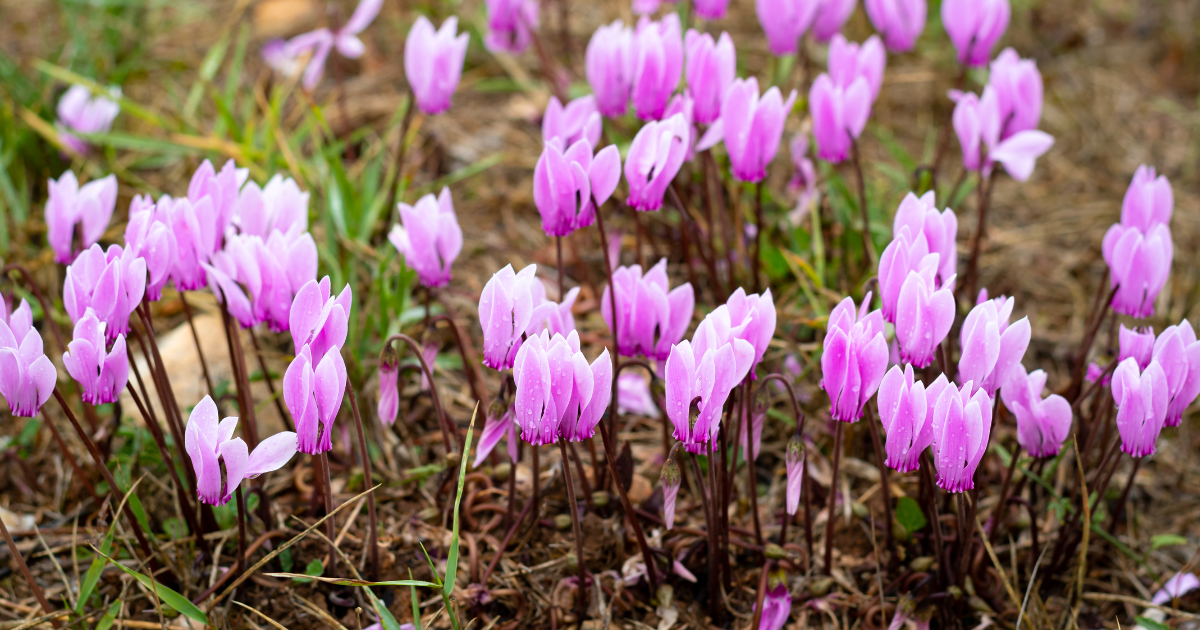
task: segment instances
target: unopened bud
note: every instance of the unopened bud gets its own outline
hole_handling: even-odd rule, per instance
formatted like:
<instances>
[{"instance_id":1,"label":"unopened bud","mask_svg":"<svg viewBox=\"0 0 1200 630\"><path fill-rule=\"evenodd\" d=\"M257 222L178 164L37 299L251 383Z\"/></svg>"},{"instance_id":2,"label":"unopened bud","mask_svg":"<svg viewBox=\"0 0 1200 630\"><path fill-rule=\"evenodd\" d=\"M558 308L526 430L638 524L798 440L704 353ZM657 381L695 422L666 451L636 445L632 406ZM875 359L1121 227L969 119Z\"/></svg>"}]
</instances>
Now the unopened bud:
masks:
<instances>
[{"instance_id":1,"label":"unopened bud","mask_svg":"<svg viewBox=\"0 0 1200 630\"><path fill-rule=\"evenodd\" d=\"M787 557L785 550L777 544L773 543L768 543L764 549L764 554L766 558L774 560L779 560Z\"/></svg>"},{"instance_id":2,"label":"unopened bud","mask_svg":"<svg viewBox=\"0 0 1200 630\"><path fill-rule=\"evenodd\" d=\"M809 584L808 590L814 597L821 597L827 594L835 581L829 577L816 580Z\"/></svg>"},{"instance_id":3,"label":"unopened bud","mask_svg":"<svg viewBox=\"0 0 1200 630\"><path fill-rule=\"evenodd\" d=\"M605 507L609 504L610 498L608 491L598 490L593 492L592 496L593 498L593 504L598 508Z\"/></svg>"},{"instance_id":4,"label":"unopened bud","mask_svg":"<svg viewBox=\"0 0 1200 630\"><path fill-rule=\"evenodd\" d=\"M667 529L671 529L674 525L676 501L681 482L681 472L674 458L668 458L662 469L660 476L664 502L664 522Z\"/></svg>"},{"instance_id":5,"label":"unopened bud","mask_svg":"<svg viewBox=\"0 0 1200 630\"><path fill-rule=\"evenodd\" d=\"M572 520L569 514L559 514L554 517L554 523L556 528L561 531L564 531L572 527Z\"/></svg>"},{"instance_id":6,"label":"unopened bud","mask_svg":"<svg viewBox=\"0 0 1200 630\"><path fill-rule=\"evenodd\" d=\"M934 564L935 559L931 556L922 556L914 559L909 565L912 571L918 573L927 572Z\"/></svg>"}]
</instances>

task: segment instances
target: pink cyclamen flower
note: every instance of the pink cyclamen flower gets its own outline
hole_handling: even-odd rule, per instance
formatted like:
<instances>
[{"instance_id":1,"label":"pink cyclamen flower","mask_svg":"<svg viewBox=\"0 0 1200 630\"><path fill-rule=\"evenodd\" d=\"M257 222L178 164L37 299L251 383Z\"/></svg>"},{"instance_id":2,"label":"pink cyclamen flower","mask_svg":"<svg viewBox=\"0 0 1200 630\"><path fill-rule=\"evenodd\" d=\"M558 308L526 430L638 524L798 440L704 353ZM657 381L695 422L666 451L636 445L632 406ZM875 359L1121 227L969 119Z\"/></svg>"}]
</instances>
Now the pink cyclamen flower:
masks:
<instances>
[{"instance_id":1,"label":"pink cyclamen flower","mask_svg":"<svg viewBox=\"0 0 1200 630\"><path fill-rule=\"evenodd\" d=\"M208 284L208 277L202 265L208 261L213 252L209 250L204 235L211 234L212 224L206 221L212 212L211 200L205 197L197 207L187 198L175 199L165 196L158 200L155 207L155 213L170 229L176 241L175 261L170 270L170 278L178 291L197 290Z\"/></svg>"},{"instance_id":2,"label":"pink cyclamen flower","mask_svg":"<svg viewBox=\"0 0 1200 630\"><path fill-rule=\"evenodd\" d=\"M588 81L595 96L598 111L605 117L616 118L624 115L627 110L634 73L633 31L624 25L619 19L610 24L599 26L589 41L585 55L585 70Z\"/></svg>"},{"instance_id":3,"label":"pink cyclamen flower","mask_svg":"<svg viewBox=\"0 0 1200 630\"><path fill-rule=\"evenodd\" d=\"M620 180L621 168L619 151L615 145L607 146L593 157L592 144L583 138L564 151L557 140L546 143L534 170L534 201L542 219L542 226L548 236L565 236L577 229L593 225L596 209L610 198Z\"/></svg>"},{"instance_id":4,"label":"pink cyclamen flower","mask_svg":"<svg viewBox=\"0 0 1200 630\"><path fill-rule=\"evenodd\" d=\"M796 53L800 39L812 24L820 5L820 0L755 0L756 14L766 36L770 52L774 55L781 56Z\"/></svg>"},{"instance_id":5,"label":"pink cyclamen flower","mask_svg":"<svg viewBox=\"0 0 1200 630\"><path fill-rule=\"evenodd\" d=\"M1154 454L1157 439L1165 423L1169 400L1169 388L1164 368L1156 361L1152 360L1145 370L1139 370L1135 359L1131 357L1121 362L1114 372L1111 385L1113 398L1117 406L1116 422L1122 443L1122 451L1137 458Z\"/></svg>"},{"instance_id":6,"label":"pink cyclamen flower","mask_svg":"<svg viewBox=\"0 0 1200 630\"><path fill-rule=\"evenodd\" d=\"M565 107L556 96L551 96L543 117L542 126L543 143L548 143L557 138L562 146L570 146L585 138L592 147L598 145L602 132L602 122L595 95L587 95L571 100Z\"/></svg>"},{"instance_id":7,"label":"pink cyclamen flower","mask_svg":"<svg viewBox=\"0 0 1200 630\"><path fill-rule=\"evenodd\" d=\"M631 414L639 415L654 419L658 418L660 414L659 410L650 391L650 382L641 375L631 371L627 371L618 376L618 413L622 415Z\"/></svg>"},{"instance_id":8,"label":"pink cyclamen flower","mask_svg":"<svg viewBox=\"0 0 1200 630\"><path fill-rule=\"evenodd\" d=\"M73 171L67 170L57 180L49 179L48 184L48 197L45 207L45 220L47 228L47 241L55 253L56 262L70 264L78 253L75 249L75 233L78 226L82 248L87 249L97 242L107 227L115 209L118 187L116 176L112 175L80 186Z\"/></svg>"},{"instance_id":9,"label":"pink cyclamen flower","mask_svg":"<svg viewBox=\"0 0 1200 630\"><path fill-rule=\"evenodd\" d=\"M817 42L822 43L829 42L835 35L839 33L854 11L857 0L822 0L817 11L812 27L812 33Z\"/></svg>"},{"instance_id":10,"label":"pink cyclamen flower","mask_svg":"<svg viewBox=\"0 0 1200 630\"><path fill-rule=\"evenodd\" d=\"M689 29L685 36L687 94L692 98L695 122L706 125L713 123L720 117L723 97L727 88L733 83L736 77L736 50L728 33L722 32L719 38L714 42L712 35Z\"/></svg>"},{"instance_id":11,"label":"pink cyclamen flower","mask_svg":"<svg viewBox=\"0 0 1200 630\"><path fill-rule=\"evenodd\" d=\"M853 144L861 134L870 115L871 100L870 87L865 78L859 77L847 87L837 86L828 74L821 74L815 81L810 92L809 101L812 113L814 135L817 146L817 157L835 163L848 159Z\"/></svg>"},{"instance_id":12,"label":"pink cyclamen flower","mask_svg":"<svg viewBox=\"0 0 1200 630\"><path fill-rule=\"evenodd\" d=\"M1153 347L1153 359L1163 367L1167 383L1169 400L1167 414L1164 424L1168 427L1180 426L1184 410L1200 395L1200 344L1190 323L1185 319L1178 325L1168 327L1160 334Z\"/></svg>"},{"instance_id":13,"label":"pink cyclamen flower","mask_svg":"<svg viewBox=\"0 0 1200 630\"><path fill-rule=\"evenodd\" d=\"M244 328L265 322L273 332L284 332L290 330L290 311L296 293L309 281L315 281L317 272L317 258L315 242L307 232L286 236L279 232L272 232L266 240L256 235L232 234L226 239L224 249L212 257L212 264L202 264L209 277L209 284L214 294Z\"/></svg>"},{"instance_id":14,"label":"pink cyclamen flower","mask_svg":"<svg viewBox=\"0 0 1200 630\"><path fill-rule=\"evenodd\" d=\"M729 0L694 0L693 4L693 8L697 16L707 20L716 20L723 19L726 15Z\"/></svg>"},{"instance_id":15,"label":"pink cyclamen flower","mask_svg":"<svg viewBox=\"0 0 1200 630\"><path fill-rule=\"evenodd\" d=\"M1043 399L1042 394L1047 378L1045 372L1038 370L1027 374L1023 365L1019 363L1014 368L1009 382L1001 391L1004 404L1016 417L1018 442L1031 456L1040 458L1056 456L1069 433L1072 421L1072 406L1061 396L1054 393Z\"/></svg>"},{"instance_id":16,"label":"pink cyclamen flower","mask_svg":"<svg viewBox=\"0 0 1200 630\"><path fill-rule=\"evenodd\" d=\"M418 107L426 114L438 114L450 108L452 96L460 81L469 39L468 33L457 34L457 16L451 16L444 21L441 28L435 31L431 22L423 16L419 16L412 27L406 40L404 61L405 73Z\"/></svg>"},{"instance_id":17,"label":"pink cyclamen flower","mask_svg":"<svg viewBox=\"0 0 1200 630\"><path fill-rule=\"evenodd\" d=\"M310 194L301 190L295 180L276 173L261 189L256 182L249 181L240 189L234 209L233 222L240 233L260 236L265 239L274 231L290 236L308 230L308 214Z\"/></svg>"},{"instance_id":18,"label":"pink cyclamen flower","mask_svg":"<svg viewBox=\"0 0 1200 630\"><path fill-rule=\"evenodd\" d=\"M937 257L931 254L923 260L919 269L909 271L901 287L897 304L895 327L901 361L914 364L916 368L924 368L932 362L938 345L945 339L953 323L956 309L953 294L953 278L939 288L935 287L933 277L937 264Z\"/></svg>"},{"instance_id":19,"label":"pink cyclamen flower","mask_svg":"<svg viewBox=\"0 0 1200 630\"><path fill-rule=\"evenodd\" d=\"M515 464L518 459L518 448L514 408L510 405L505 407L498 400L489 411L481 434L476 456L472 467L478 467L490 454L503 436L507 442L507 451L511 462Z\"/></svg>"},{"instance_id":20,"label":"pink cyclamen flower","mask_svg":"<svg viewBox=\"0 0 1200 630\"><path fill-rule=\"evenodd\" d=\"M516 383L515 404L516 421L521 427L523 439L535 446L555 443L560 439L579 441L590 438L594 433L596 425L611 401L612 364L606 349L590 366L579 348L578 332L572 331L565 337L544 331L539 335L531 336L520 346L513 369L513 376Z\"/></svg>"},{"instance_id":21,"label":"pink cyclamen flower","mask_svg":"<svg viewBox=\"0 0 1200 630\"><path fill-rule=\"evenodd\" d=\"M981 388L976 390L972 383L968 382L958 389L951 383L941 392L934 408L932 420L934 456L938 475L937 485L947 492L956 493L974 488L973 475L987 449L991 428L993 399Z\"/></svg>"},{"instance_id":22,"label":"pink cyclamen flower","mask_svg":"<svg viewBox=\"0 0 1200 630\"><path fill-rule=\"evenodd\" d=\"M521 338L529 325L534 307L533 284L539 282L536 277L536 265L530 265L516 273L510 264L491 276L480 296L478 314L484 340L483 347L483 364L498 370L511 368L521 344Z\"/></svg>"},{"instance_id":23,"label":"pink cyclamen flower","mask_svg":"<svg viewBox=\"0 0 1200 630\"><path fill-rule=\"evenodd\" d=\"M754 348L745 339L735 338L711 349L694 348L692 342L685 340L673 346L665 367L665 403L667 414L674 426L674 437L682 442L689 453L706 454L706 447L711 448L710 441L717 435L724 405L734 387L744 379L753 360ZM691 405L696 398L700 398L695 423L691 423Z\"/></svg>"},{"instance_id":24,"label":"pink cyclamen flower","mask_svg":"<svg viewBox=\"0 0 1200 630\"><path fill-rule=\"evenodd\" d=\"M106 344L104 332L105 324L97 318L94 311L89 307L84 316L75 324L73 338L63 356L63 364L69 374L80 384L82 391L81 397L86 402L96 405L115 402L126 385L129 371L125 336L118 335L109 351Z\"/></svg>"},{"instance_id":25,"label":"pink cyclamen flower","mask_svg":"<svg viewBox=\"0 0 1200 630\"><path fill-rule=\"evenodd\" d=\"M1131 357L1135 358L1139 369L1144 370L1149 364L1152 358L1156 339L1153 328L1147 327L1129 329L1122 323L1119 328L1118 341L1118 362Z\"/></svg>"},{"instance_id":26,"label":"pink cyclamen flower","mask_svg":"<svg viewBox=\"0 0 1200 630\"><path fill-rule=\"evenodd\" d=\"M322 356L315 355L309 345L304 345L286 369L282 382L285 402L294 420L300 452L315 455L331 450L333 425L345 393L347 375L346 368L339 346L332 347Z\"/></svg>"},{"instance_id":27,"label":"pink cyclamen flower","mask_svg":"<svg viewBox=\"0 0 1200 630\"><path fill-rule=\"evenodd\" d=\"M1129 227L1134 227L1146 233L1156 224L1169 225L1173 210L1174 201L1172 187L1165 175L1157 175L1153 166L1141 165L1137 169L1123 200L1120 224Z\"/></svg>"},{"instance_id":28,"label":"pink cyclamen flower","mask_svg":"<svg viewBox=\"0 0 1200 630\"><path fill-rule=\"evenodd\" d=\"M222 247L222 239L234 219L239 205L241 189L248 179L249 173L248 168L237 168L235 163L231 158L218 172L209 160L205 160L196 171L189 183L187 197L195 207L199 208L202 201L208 198L211 202L211 214L203 214L198 216L204 223L202 227L202 238L208 254L214 253ZM294 212L306 214L306 206L303 211L295 210ZM307 225L307 216L303 218Z\"/></svg>"},{"instance_id":29,"label":"pink cyclamen flower","mask_svg":"<svg viewBox=\"0 0 1200 630\"><path fill-rule=\"evenodd\" d=\"M629 194L625 203L639 211L655 211L661 208L667 187L678 173L686 156L691 138L690 126L682 114L675 114L665 120L648 122L640 129L629 148L624 166L624 174L629 186Z\"/></svg>"},{"instance_id":30,"label":"pink cyclamen flower","mask_svg":"<svg viewBox=\"0 0 1200 630\"><path fill-rule=\"evenodd\" d=\"M947 33L958 53L958 63L971 67L983 67L989 62L991 49L1003 35L1008 25L1011 11L1009 0L945 0L941 7L942 21Z\"/></svg>"},{"instance_id":31,"label":"pink cyclamen flower","mask_svg":"<svg viewBox=\"0 0 1200 630\"><path fill-rule=\"evenodd\" d=\"M697 145L697 149L703 151L723 140L730 159L733 176L741 181L758 182L765 178L767 166L775 157L782 135L784 122L796 98L795 90L785 102L778 88L772 85L760 99L757 78L734 80L725 92L722 104L722 115L707 131Z\"/></svg>"},{"instance_id":32,"label":"pink cyclamen flower","mask_svg":"<svg viewBox=\"0 0 1200 630\"><path fill-rule=\"evenodd\" d=\"M488 30L484 38L485 45L489 51L517 54L523 53L532 40L532 30L538 29L538 18L539 6L537 0L484 0L488 10Z\"/></svg>"},{"instance_id":33,"label":"pink cyclamen flower","mask_svg":"<svg viewBox=\"0 0 1200 630\"><path fill-rule=\"evenodd\" d=\"M1022 59L1012 47L1003 50L990 65L988 85L996 90L999 113L997 117L1000 122L1000 140L1006 140L1021 132L1037 129L1040 120L1043 104L1043 81L1034 59Z\"/></svg>"},{"instance_id":34,"label":"pink cyclamen flower","mask_svg":"<svg viewBox=\"0 0 1200 630\"><path fill-rule=\"evenodd\" d=\"M1169 228L1163 224L1155 224L1145 233L1134 227L1127 227L1118 223L1109 228L1102 243L1102 254L1110 269L1110 286L1116 290L1112 299L1112 308L1118 313L1138 318L1151 317L1155 311L1154 303L1168 278L1173 257L1173 242Z\"/></svg>"},{"instance_id":35,"label":"pink cyclamen flower","mask_svg":"<svg viewBox=\"0 0 1200 630\"><path fill-rule=\"evenodd\" d=\"M868 292L860 308L856 310L852 297L844 298L830 314L821 357L822 377L821 386L830 397L832 418L842 422L855 422L862 417L865 405L875 393L887 369L888 352L883 319L879 310L868 312L871 297Z\"/></svg>"},{"instance_id":36,"label":"pink cyclamen flower","mask_svg":"<svg viewBox=\"0 0 1200 630\"><path fill-rule=\"evenodd\" d=\"M185 429L185 447L196 473L198 498L205 504L218 506L227 504L242 481L282 468L297 451L297 434L289 431L280 432L260 442L253 452L249 452L246 443L240 438L233 437L238 418L228 417L218 422L218 411L210 396L206 395L192 410ZM222 462L225 470L225 480L222 479Z\"/></svg>"},{"instance_id":37,"label":"pink cyclamen flower","mask_svg":"<svg viewBox=\"0 0 1200 630\"><path fill-rule=\"evenodd\" d=\"M382 424L391 427L395 422L399 408L399 392L398 385L399 373L398 356L393 352L389 353L386 348L379 361L378 368L378 376L380 387L380 393L377 405L377 413Z\"/></svg>"},{"instance_id":38,"label":"pink cyclamen flower","mask_svg":"<svg viewBox=\"0 0 1200 630\"><path fill-rule=\"evenodd\" d=\"M777 315L770 289L766 289L762 294L748 294L740 287L728 298L726 303L709 314L697 328L693 341L699 355L735 338L746 340L754 349L754 358L749 369L750 379L756 379L755 369L762 360L776 329Z\"/></svg>"},{"instance_id":39,"label":"pink cyclamen flower","mask_svg":"<svg viewBox=\"0 0 1200 630\"><path fill-rule=\"evenodd\" d=\"M8 402L12 415L19 417L34 417L52 394L57 380L57 370L44 353L42 337L32 324L32 312L26 301L22 300L21 305L10 314L6 312L7 306L0 299L0 393Z\"/></svg>"},{"instance_id":40,"label":"pink cyclamen flower","mask_svg":"<svg viewBox=\"0 0 1200 630\"><path fill-rule=\"evenodd\" d=\"M129 317L142 299L145 291L147 276L146 261L117 245L111 245L106 252L95 244L80 255L67 269L64 285L63 301L65 309L74 323L81 320L89 307L93 308L97 317L106 324L106 336L110 341L129 332Z\"/></svg>"},{"instance_id":41,"label":"pink cyclamen flower","mask_svg":"<svg viewBox=\"0 0 1200 630\"><path fill-rule=\"evenodd\" d=\"M1054 138L1045 132L1035 129L1027 129L1015 132L1005 131L1013 129L1012 118L1004 118L998 90L990 84L985 89L981 99L972 93L964 94L958 101L953 113L952 122L963 151L963 164L965 169L990 174L994 163L1001 163L1010 176L1019 181L1025 181L1031 176L1037 159L1053 146Z\"/></svg>"},{"instance_id":42,"label":"pink cyclamen flower","mask_svg":"<svg viewBox=\"0 0 1200 630\"><path fill-rule=\"evenodd\" d=\"M765 594L759 627L762 630L782 630L790 618L792 607L792 599L785 580L781 580L776 584L767 590Z\"/></svg>"},{"instance_id":43,"label":"pink cyclamen flower","mask_svg":"<svg viewBox=\"0 0 1200 630\"><path fill-rule=\"evenodd\" d=\"M966 316L961 330L960 339L962 351L958 365L958 379L964 382L970 381L993 397L998 389L1006 387L1016 368L1023 358L1031 338L1031 329L1027 316L1009 326L1009 321L1015 300L1003 296L975 306Z\"/></svg>"},{"instance_id":44,"label":"pink cyclamen flower","mask_svg":"<svg viewBox=\"0 0 1200 630\"><path fill-rule=\"evenodd\" d=\"M672 529L674 524L676 501L682 478L680 468L673 458L668 458L663 467L660 474L660 481L663 497L664 524L667 530Z\"/></svg>"},{"instance_id":45,"label":"pink cyclamen flower","mask_svg":"<svg viewBox=\"0 0 1200 630\"><path fill-rule=\"evenodd\" d=\"M792 436L787 445L785 453L786 477L786 509L788 514L794 516L799 506L802 492L803 468L806 458L806 448L803 440L798 432Z\"/></svg>"},{"instance_id":46,"label":"pink cyclamen flower","mask_svg":"<svg viewBox=\"0 0 1200 630\"><path fill-rule=\"evenodd\" d=\"M681 26L677 14L669 13L659 21L652 21L646 16L641 17L634 32L631 46L632 68L631 98L636 115L643 120L658 120L662 118L667 105L681 78L684 64L684 52Z\"/></svg>"},{"instance_id":47,"label":"pink cyclamen flower","mask_svg":"<svg viewBox=\"0 0 1200 630\"><path fill-rule=\"evenodd\" d=\"M934 264L924 259L932 254L937 256L936 286L944 286L954 278L957 261L956 241L958 225L956 216L952 210L938 211L933 190L918 198L910 192L899 205L893 224L893 238L880 257L878 276L883 315L886 320L894 323L900 291L910 271L919 270L925 264Z\"/></svg>"},{"instance_id":48,"label":"pink cyclamen flower","mask_svg":"<svg viewBox=\"0 0 1200 630\"><path fill-rule=\"evenodd\" d=\"M98 95L93 96L89 89L81 85L74 85L62 95L56 108L57 118L56 125L59 141L82 155L88 152L90 145L70 132L95 133L104 133L110 130L112 123L121 109L117 101L121 96L121 89L116 86L109 88L109 96Z\"/></svg>"},{"instance_id":49,"label":"pink cyclamen flower","mask_svg":"<svg viewBox=\"0 0 1200 630\"><path fill-rule=\"evenodd\" d=\"M161 299L162 290L169 279L177 257L177 242L170 228L169 219L148 197L138 195L132 200L129 211L129 220L126 226L125 235L126 248L134 255L145 259L149 276L145 291L145 297L153 302Z\"/></svg>"},{"instance_id":50,"label":"pink cyclamen flower","mask_svg":"<svg viewBox=\"0 0 1200 630\"><path fill-rule=\"evenodd\" d=\"M618 315L617 328L618 335L617 346L619 353L626 356L642 355L662 362L670 355L672 346L680 342L692 319L695 303L693 287L687 282L670 290L666 267L668 262L664 258L644 273L638 265L617 268L611 276L616 290ZM606 287L601 300L601 313L610 330L613 324L612 287Z\"/></svg>"},{"instance_id":51,"label":"pink cyclamen flower","mask_svg":"<svg viewBox=\"0 0 1200 630\"><path fill-rule=\"evenodd\" d=\"M1172 600L1177 599L1194 590L1200 587L1200 579L1193 573L1184 573L1180 572L1168 579L1160 590L1156 592L1152 600L1153 603L1159 606L1165 606L1170 604Z\"/></svg>"},{"instance_id":52,"label":"pink cyclamen flower","mask_svg":"<svg viewBox=\"0 0 1200 630\"><path fill-rule=\"evenodd\" d=\"M882 35L888 50L894 53L908 52L912 50L925 25L927 10L926 0L864 0L867 16L877 31Z\"/></svg>"},{"instance_id":53,"label":"pink cyclamen flower","mask_svg":"<svg viewBox=\"0 0 1200 630\"><path fill-rule=\"evenodd\" d=\"M388 239L404 258L407 265L415 269L422 284L427 287L433 288L445 286L451 279L451 266L462 249L463 235L456 216L448 187L444 187L436 198L432 193L424 196L413 206L402 202L398 204L401 223L394 225L388 235Z\"/></svg>"},{"instance_id":54,"label":"pink cyclamen flower","mask_svg":"<svg viewBox=\"0 0 1200 630\"><path fill-rule=\"evenodd\" d=\"M861 44L850 42L839 34L835 34L830 42L828 66L828 71L835 84L843 88L849 88L857 77L863 77L868 82L872 103L877 98L881 87L886 64L886 52L882 42L877 35L873 35Z\"/></svg>"},{"instance_id":55,"label":"pink cyclamen flower","mask_svg":"<svg viewBox=\"0 0 1200 630\"><path fill-rule=\"evenodd\" d=\"M365 50L364 44L357 36L374 20L382 6L384 0L361 0L348 20L337 30L322 28L299 35L287 41L273 40L264 45L262 52L265 61L276 70L289 75L300 70L301 57L309 55L303 70L302 87L310 91L316 88L323 74L329 54L336 48L343 57L354 59L361 57Z\"/></svg>"},{"instance_id":56,"label":"pink cyclamen flower","mask_svg":"<svg viewBox=\"0 0 1200 630\"><path fill-rule=\"evenodd\" d=\"M892 367L883 378L879 386L878 402L880 419L886 435L885 450L887 454L886 465L902 473L911 472L919 468L921 455L934 439L932 418L935 401L949 382L943 374L927 387L920 380L915 378L913 367L910 363L902 369L897 365Z\"/></svg>"},{"instance_id":57,"label":"pink cyclamen flower","mask_svg":"<svg viewBox=\"0 0 1200 630\"><path fill-rule=\"evenodd\" d=\"M330 277L326 276L319 281L310 280L297 291L289 315L289 327L297 352L306 345L311 345L312 357L318 361L331 349L344 345L346 339L348 320L352 306L352 289L348 283L335 298L331 298Z\"/></svg>"}]
</instances>

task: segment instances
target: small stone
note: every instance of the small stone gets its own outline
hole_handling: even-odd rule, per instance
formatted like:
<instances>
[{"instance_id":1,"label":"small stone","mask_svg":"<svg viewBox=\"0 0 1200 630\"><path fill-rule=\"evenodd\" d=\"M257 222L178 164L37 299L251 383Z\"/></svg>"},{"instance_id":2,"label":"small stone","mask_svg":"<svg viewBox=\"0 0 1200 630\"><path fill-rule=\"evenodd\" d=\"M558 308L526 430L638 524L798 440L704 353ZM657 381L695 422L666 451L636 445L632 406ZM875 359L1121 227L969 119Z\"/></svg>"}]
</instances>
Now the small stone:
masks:
<instances>
[{"instance_id":1,"label":"small stone","mask_svg":"<svg viewBox=\"0 0 1200 630\"><path fill-rule=\"evenodd\" d=\"M913 559L909 566L913 571L918 573L929 571L934 564L934 558L931 556L923 556Z\"/></svg>"}]
</instances>

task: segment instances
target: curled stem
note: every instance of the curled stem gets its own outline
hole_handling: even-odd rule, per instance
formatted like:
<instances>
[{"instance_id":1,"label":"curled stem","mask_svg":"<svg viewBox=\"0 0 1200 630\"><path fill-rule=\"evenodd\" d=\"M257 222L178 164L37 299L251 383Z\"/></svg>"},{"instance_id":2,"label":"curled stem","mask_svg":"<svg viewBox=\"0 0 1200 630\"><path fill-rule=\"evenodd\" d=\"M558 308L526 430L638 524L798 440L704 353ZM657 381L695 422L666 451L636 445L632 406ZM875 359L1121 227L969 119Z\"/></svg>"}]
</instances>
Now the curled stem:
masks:
<instances>
[{"instance_id":1,"label":"curled stem","mask_svg":"<svg viewBox=\"0 0 1200 630\"><path fill-rule=\"evenodd\" d=\"M457 430L452 428L441 404L437 386L432 373L424 358L420 345L412 338L402 333L398 333L388 337L384 343L385 347L397 340L405 342L416 357L420 364L422 370L430 384L431 398L438 419L442 434L444 446L447 453L453 452L454 448L452 444L451 431L457 436Z\"/></svg>"}]
</instances>

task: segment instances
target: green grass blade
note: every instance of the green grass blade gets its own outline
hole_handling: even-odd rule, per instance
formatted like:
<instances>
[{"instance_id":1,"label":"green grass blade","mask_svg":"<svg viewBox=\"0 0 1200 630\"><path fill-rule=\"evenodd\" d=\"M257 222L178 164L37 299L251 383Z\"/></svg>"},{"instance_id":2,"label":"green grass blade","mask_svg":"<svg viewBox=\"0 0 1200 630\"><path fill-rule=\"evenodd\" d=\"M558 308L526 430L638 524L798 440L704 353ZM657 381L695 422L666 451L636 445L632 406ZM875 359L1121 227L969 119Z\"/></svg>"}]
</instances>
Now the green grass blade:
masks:
<instances>
[{"instance_id":1,"label":"green grass blade","mask_svg":"<svg viewBox=\"0 0 1200 630\"><path fill-rule=\"evenodd\" d=\"M446 576L443 586L443 595L449 595L454 587L456 576L459 551L459 532L460 520L459 509L464 488L468 461L472 440L473 427L478 408L478 403L477 405L467 432L463 449L461 453L460 471L458 477L458 487L454 507L451 543L447 560Z\"/></svg>"},{"instance_id":2,"label":"green grass blade","mask_svg":"<svg viewBox=\"0 0 1200 630\"><path fill-rule=\"evenodd\" d=\"M35 59L31 62L34 68L46 74L69 84L78 84L87 88L95 95L111 98L108 88L97 83L91 79L41 59ZM122 96L117 99L122 110L134 116L161 128L174 128L164 119L126 97Z\"/></svg>"},{"instance_id":3,"label":"green grass blade","mask_svg":"<svg viewBox=\"0 0 1200 630\"><path fill-rule=\"evenodd\" d=\"M413 616L413 625L415 626L415 630L421 630L420 606L415 586L410 586L410 594ZM412 578L412 573L410 568L408 572L410 580Z\"/></svg>"},{"instance_id":4,"label":"green grass blade","mask_svg":"<svg viewBox=\"0 0 1200 630\"><path fill-rule=\"evenodd\" d=\"M122 565L96 549L96 552L123 571L136 579L155 594L165 604L187 617L203 624L209 624L208 617L203 611L182 595L147 576Z\"/></svg>"},{"instance_id":5,"label":"green grass blade","mask_svg":"<svg viewBox=\"0 0 1200 630\"><path fill-rule=\"evenodd\" d=\"M114 625L122 603L121 601L114 601L97 624L96 630L108 630Z\"/></svg>"},{"instance_id":6,"label":"green grass blade","mask_svg":"<svg viewBox=\"0 0 1200 630\"><path fill-rule=\"evenodd\" d=\"M81 614L86 604L95 588L102 573L105 563L104 558L95 558L89 568L81 585L79 596L76 607L76 612ZM111 551L118 519L123 510L124 506L141 480L140 477L124 495L114 514L113 520L101 545L101 555L106 556L112 553Z\"/></svg>"}]
</instances>

